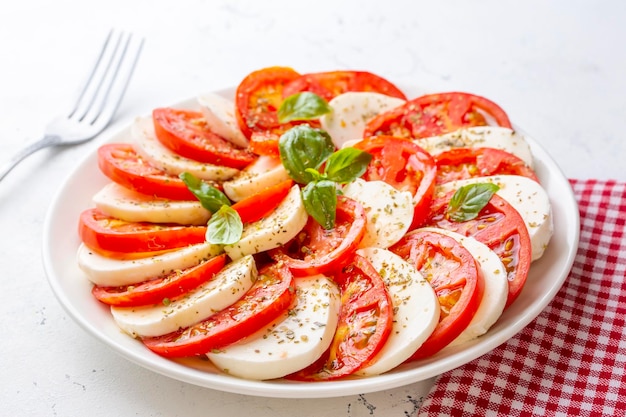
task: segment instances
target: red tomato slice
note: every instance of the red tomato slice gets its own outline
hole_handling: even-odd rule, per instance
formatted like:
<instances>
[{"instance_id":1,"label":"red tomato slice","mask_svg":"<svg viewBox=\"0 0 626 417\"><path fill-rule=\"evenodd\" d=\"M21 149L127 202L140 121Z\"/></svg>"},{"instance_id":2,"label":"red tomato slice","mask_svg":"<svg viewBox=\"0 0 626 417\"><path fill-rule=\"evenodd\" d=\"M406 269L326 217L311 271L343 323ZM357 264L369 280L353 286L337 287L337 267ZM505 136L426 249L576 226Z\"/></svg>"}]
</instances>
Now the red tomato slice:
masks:
<instances>
[{"instance_id":1,"label":"red tomato slice","mask_svg":"<svg viewBox=\"0 0 626 417\"><path fill-rule=\"evenodd\" d=\"M268 67L253 72L246 76L237 87L236 96L236 114L240 129L249 140L254 132L271 133L279 136L287 130L301 122L296 121L283 124L279 123L277 113L283 101L283 88L291 81L300 77L299 73L288 67ZM319 126L318 122L310 121L307 123Z\"/></svg>"},{"instance_id":2,"label":"red tomato slice","mask_svg":"<svg viewBox=\"0 0 626 417\"><path fill-rule=\"evenodd\" d=\"M137 154L132 145L123 143L101 145L98 150L98 165L100 169L108 178L125 187L143 194L175 200L195 200L195 197L178 177L172 176L146 162Z\"/></svg>"},{"instance_id":3,"label":"red tomato slice","mask_svg":"<svg viewBox=\"0 0 626 417\"><path fill-rule=\"evenodd\" d=\"M258 155L268 156L276 158L280 157L279 147L278 142L281 135L267 131L265 132L252 132L249 141L249 150Z\"/></svg>"},{"instance_id":4,"label":"red tomato slice","mask_svg":"<svg viewBox=\"0 0 626 417\"><path fill-rule=\"evenodd\" d=\"M369 137L355 144L354 147L370 153L373 157L363 178L370 181L377 180L383 181L402 191L410 191L413 195L414 213L413 226L423 221L428 216L435 188L436 168L435 162L431 155L415 143L411 141L389 136L379 136L375 137Z\"/></svg>"},{"instance_id":5,"label":"red tomato slice","mask_svg":"<svg viewBox=\"0 0 626 417\"><path fill-rule=\"evenodd\" d=\"M284 199L288 194L294 182L289 179L278 184L269 187L258 193L239 201L231 206L237 211L243 223L251 223L257 221L271 213Z\"/></svg>"},{"instance_id":6,"label":"red tomato slice","mask_svg":"<svg viewBox=\"0 0 626 417\"><path fill-rule=\"evenodd\" d=\"M405 100L407 99L403 92L393 84L384 78L372 73L363 71L333 71L329 72L321 72L305 74L288 83L283 90L283 97L287 97L294 94L305 91L313 92L328 101L340 94L347 92L375 92L399 98Z\"/></svg>"},{"instance_id":7,"label":"red tomato slice","mask_svg":"<svg viewBox=\"0 0 626 417\"><path fill-rule=\"evenodd\" d=\"M166 357L179 357L201 355L235 342L249 335L278 317L290 306L295 298L296 291L293 281L293 276L286 266L278 264L270 264L260 270L256 281L247 293L238 301L229 307L192 326L163 336L144 338L143 343L152 351Z\"/></svg>"},{"instance_id":8,"label":"red tomato slice","mask_svg":"<svg viewBox=\"0 0 626 417\"><path fill-rule=\"evenodd\" d=\"M451 181L483 176L498 175L518 175L527 177L537 182L539 182L534 172L523 160L512 154L502 150L491 148L457 148L439 154L434 156L437 164L437 176L436 183L440 184Z\"/></svg>"},{"instance_id":9,"label":"red tomato slice","mask_svg":"<svg viewBox=\"0 0 626 417\"><path fill-rule=\"evenodd\" d=\"M169 108L158 108L153 110L153 121L157 138L166 147L184 157L206 163L240 169L254 161L255 156L247 150L238 147L210 130L201 112Z\"/></svg>"},{"instance_id":10,"label":"red tomato slice","mask_svg":"<svg viewBox=\"0 0 626 417\"><path fill-rule=\"evenodd\" d=\"M432 214L428 222L434 226L454 231L463 235L473 237L486 245L498 255L506 268L509 290L506 306L507 307L516 299L523 287L530 269L532 250L529 234L522 217L508 202L497 195L493 195L488 203L475 219L463 222L455 222L446 218L445 211L454 192L451 192L439 198L433 203Z\"/></svg>"},{"instance_id":11,"label":"red tomato slice","mask_svg":"<svg viewBox=\"0 0 626 417\"><path fill-rule=\"evenodd\" d=\"M332 380L352 374L370 363L386 342L391 331L393 316L393 305L388 292L380 275L367 259L355 254L350 264L345 267L339 276L341 280L342 301L337 328L332 342L329 348L321 358L308 367L287 377L291 379L307 381Z\"/></svg>"},{"instance_id":12,"label":"red tomato slice","mask_svg":"<svg viewBox=\"0 0 626 417\"><path fill-rule=\"evenodd\" d=\"M106 252L129 253L163 251L205 242L206 226L189 226L170 224L158 224L143 222L127 222L107 215L98 209L94 208L85 210L81 214L79 220L79 235L86 246L102 253Z\"/></svg>"},{"instance_id":13,"label":"red tomato slice","mask_svg":"<svg viewBox=\"0 0 626 417\"><path fill-rule=\"evenodd\" d=\"M358 202L344 196L338 196L335 227L329 230L325 229L311 217L299 235L282 247L271 250L269 254L275 261L284 263L292 272L296 276L307 276L332 272L344 266L352 257L365 232L366 216L363 206Z\"/></svg>"},{"instance_id":14,"label":"red tomato slice","mask_svg":"<svg viewBox=\"0 0 626 417\"><path fill-rule=\"evenodd\" d=\"M444 134L465 127L480 126L488 124L513 128L505 111L495 103L483 97L463 92L449 92L421 96L409 101L403 105L378 115L367 123L364 133L364 137L372 135L388 135L412 139L416 139Z\"/></svg>"},{"instance_id":15,"label":"red tomato slice","mask_svg":"<svg viewBox=\"0 0 626 417\"><path fill-rule=\"evenodd\" d=\"M193 267L180 271L175 271L163 277L154 279L141 283L128 286L116 287L109 287L93 286L92 293L97 299L105 304L122 307L142 306L162 303L165 299L172 299L187 293L213 278L213 276L223 268L226 262L226 255L222 254L201 263Z\"/></svg>"},{"instance_id":16,"label":"red tomato slice","mask_svg":"<svg viewBox=\"0 0 626 417\"><path fill-rule=\"evenodd\" d=\"M409 360L415 360L433 355L450 343L465 330L474 316L482 299L484 288L484 279L479 266L470 252L454 239L439 233L417 230L407 234L404 238L389 249L415 266L430 283L438 298L441 310L439 322L432 334L412 356Z\"/></svg>"}]
</instances>

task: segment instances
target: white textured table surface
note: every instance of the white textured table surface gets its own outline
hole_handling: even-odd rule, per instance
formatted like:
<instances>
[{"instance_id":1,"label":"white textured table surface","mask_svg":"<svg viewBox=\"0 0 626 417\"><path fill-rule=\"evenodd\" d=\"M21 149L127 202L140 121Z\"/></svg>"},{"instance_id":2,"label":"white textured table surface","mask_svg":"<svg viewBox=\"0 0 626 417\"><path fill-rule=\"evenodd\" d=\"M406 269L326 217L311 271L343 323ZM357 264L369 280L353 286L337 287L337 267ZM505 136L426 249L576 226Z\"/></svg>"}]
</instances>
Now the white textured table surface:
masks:
<instances>
[{"instance_id":1,"label":"white textured table surface","mask_svg":"<svg viewBox=\"0 0 626 417\"><path fill-rule=\"evenodd\" d=\"M146 36L145 50L115 123L108 131L114 132L135 116L200 92L235 85L250 71L269 65L288 65L301 72L341 69L367 69L400 84L415 84L437 90L462 90L486 96L500 104L514 121L541 142L569 177L626 179L626 99L626 25L626 3L619 1L477 1L423 2L410 0L381 2L322 0L314 2L282 1L97 1L59 0L52 2L27 0L0 5L0 163L41 134L43 125L68 101L93 59L92 49L112 26L131 30ZM269 399L212 391L157 375L123 359L79 328L56 300L46 280L41 259L42 225L49 203L78 160L95 150L104 137L74 148L41 151L21 164L0 183L0 262L2 297L0 304L0 414L27 416L205 416L209 415L302 416L413 416L431 380L383 392L320 400Z\"/></svg>"}]
</instances>

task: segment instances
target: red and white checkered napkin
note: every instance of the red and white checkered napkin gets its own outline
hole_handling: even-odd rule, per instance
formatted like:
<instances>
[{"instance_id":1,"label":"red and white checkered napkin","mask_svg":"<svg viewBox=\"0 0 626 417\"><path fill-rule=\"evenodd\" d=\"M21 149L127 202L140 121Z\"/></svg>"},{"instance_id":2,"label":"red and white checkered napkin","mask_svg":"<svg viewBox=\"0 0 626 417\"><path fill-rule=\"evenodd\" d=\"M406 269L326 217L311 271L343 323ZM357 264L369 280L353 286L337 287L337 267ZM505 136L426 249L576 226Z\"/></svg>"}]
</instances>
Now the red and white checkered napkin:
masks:
<instances>
[{"instance_id":1,"label":"red and white checkered napkin","mask_svg":"<svg viewBox=\"0 0 626 417\"><path fill-rule=\"evenodd\" d=\"M626 416L626 184L614 181L570 180L580 206L581 222L580 244L570 275L555 298L539 316L517 335L491 352L461 367L441 375L422 404L417 416Z\"/></svg>"}]
</instances>

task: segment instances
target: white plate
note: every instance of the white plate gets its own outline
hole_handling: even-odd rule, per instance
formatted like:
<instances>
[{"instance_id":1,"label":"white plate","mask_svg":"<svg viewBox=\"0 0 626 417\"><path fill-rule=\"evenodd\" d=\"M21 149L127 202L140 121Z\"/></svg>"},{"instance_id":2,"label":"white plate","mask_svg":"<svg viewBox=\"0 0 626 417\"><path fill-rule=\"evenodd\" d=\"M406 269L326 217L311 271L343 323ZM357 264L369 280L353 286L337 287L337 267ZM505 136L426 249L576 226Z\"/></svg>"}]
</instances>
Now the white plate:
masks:
<instances>
[{"instance_id":1,"label":"white plate","mask_svg":"<svg viewBox=\"0 0 626 417\"><path fill-rule=\"evenodd\" d=\"M95 151L80 163L61 187L54 199L45 219L43 246L44 266L53 291L70 316L89 333L129 360L155 372L189 383L217 390L257 396L293 398L315 398L344 396L384 390L406 385L432 377L462 365L492 350L516 334L535 318L553 298L562 285L572 265L578 244L579 232L579 212L570 184L552 159L536 141L527 137L535 158L535 170L543 186L547 189L552 205L555 232L549 246L541 259L533 263L525 287L516 301L484 336L454 348L449 348L425 360L403 365L385 374L372 377L327 382L303 383L284 380L262 381L251 381L237 378L220 373L208 361L192 360L172 361L152 353L140 342L123 333L114 322L108 308L94 299L91 294L91 285L78 268L76 262L76 252L80 241L76 232L79 215L84 209L92 207L91 197L109 181L99 170ZM108 142L129 142L129 127L109 138ZM175 105L181 107L194 107L195 98ZM405 88L408 97L418 95L417 89ZM233 89L218 92L228 97L234 97Z\"/></svg>"}]
</instances>

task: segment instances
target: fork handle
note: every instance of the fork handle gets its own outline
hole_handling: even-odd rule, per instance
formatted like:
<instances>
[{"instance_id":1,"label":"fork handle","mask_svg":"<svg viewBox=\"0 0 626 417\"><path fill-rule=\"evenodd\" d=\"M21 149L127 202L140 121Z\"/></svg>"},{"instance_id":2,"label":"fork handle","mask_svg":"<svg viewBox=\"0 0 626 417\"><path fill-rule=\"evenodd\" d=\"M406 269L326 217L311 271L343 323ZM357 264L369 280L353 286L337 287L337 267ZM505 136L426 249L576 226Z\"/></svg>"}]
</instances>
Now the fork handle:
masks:
<instances>
[{"instance_id":1,"label":"fork handle","mask_svg":"<svg viewBox=\"0 0 626 417\"><path fill-rule=\"evenodd\" d=\"M0 168L0 181L20 162L28 156L37 151L46 147L53 146L59 143L61 138L55 135L45 135L43 138L35 142L24 148L16 154Z\"/></svg>"}]
</instances>

